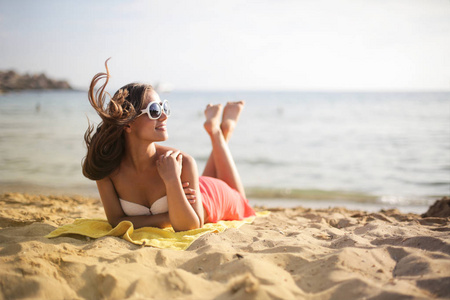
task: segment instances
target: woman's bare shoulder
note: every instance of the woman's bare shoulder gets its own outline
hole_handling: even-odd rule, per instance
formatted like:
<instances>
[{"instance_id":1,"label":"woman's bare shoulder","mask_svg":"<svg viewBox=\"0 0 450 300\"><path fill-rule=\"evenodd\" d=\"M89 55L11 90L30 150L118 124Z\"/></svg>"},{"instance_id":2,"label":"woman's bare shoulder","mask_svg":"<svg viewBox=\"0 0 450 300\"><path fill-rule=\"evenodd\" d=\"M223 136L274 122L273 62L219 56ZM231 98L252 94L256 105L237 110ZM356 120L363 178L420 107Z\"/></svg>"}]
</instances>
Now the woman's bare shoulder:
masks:
<instances>
[{"instance_id":1,"label":"woman's bare shoulder","mask_svg":"<svg viewBox=\"0 0 450 300\"><path fill-rule=\"evenodd\" d=\"M109 176L108 176L96 181L97 186L99 192L102 199L109 199L114 198L115 195L117 197L115 190L114 184L112 180Z\"/></svg>"},{"instance_id":2,"label":"woman's bare shoulder","mask_svg":"<svg viewBox=\"0 0 450 300\"><path fill-rule=\"evenodd\" d=\"M184 151L180 149L175 148L167 146L160 145L156 145L156 150L158 155L161 155L167 152L168 151L180 151L180 152L183 156L184 157L189 158L187 157L192 158L189 154Z\"/></svg>"}]
</instances>

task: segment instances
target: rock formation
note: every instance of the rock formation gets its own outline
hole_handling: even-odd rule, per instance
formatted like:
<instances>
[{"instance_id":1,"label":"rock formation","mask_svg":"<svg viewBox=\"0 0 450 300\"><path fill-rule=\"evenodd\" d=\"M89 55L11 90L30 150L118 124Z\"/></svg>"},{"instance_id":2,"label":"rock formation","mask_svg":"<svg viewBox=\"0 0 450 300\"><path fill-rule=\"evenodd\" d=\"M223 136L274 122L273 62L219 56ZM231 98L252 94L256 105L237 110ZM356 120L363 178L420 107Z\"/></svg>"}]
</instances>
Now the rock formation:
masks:
<instances>
[{"instance_id":1,"label":"rock formation","mask_svg":"<svg viewBox=\"0 0 450 300\"><path fill-rule=\"evenodd\" d=\"M38 90L61 89L72 89L72 88L67 81L50 79L44 74L40 74L28 75L30 74L20 75L14 71L10 70L8 71L0 71L0 92L18 91L25 90Z\"/></svg>"}]
</instances>

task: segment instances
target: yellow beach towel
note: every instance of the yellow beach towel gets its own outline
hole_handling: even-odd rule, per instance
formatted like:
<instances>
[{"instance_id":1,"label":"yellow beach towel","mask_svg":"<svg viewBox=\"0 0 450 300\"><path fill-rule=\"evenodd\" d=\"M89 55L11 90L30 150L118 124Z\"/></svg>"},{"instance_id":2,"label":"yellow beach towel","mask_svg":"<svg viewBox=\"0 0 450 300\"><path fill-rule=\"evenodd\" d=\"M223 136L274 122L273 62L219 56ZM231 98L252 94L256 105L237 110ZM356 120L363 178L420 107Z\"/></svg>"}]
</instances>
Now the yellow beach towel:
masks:
<instances>
[{"instance_id":1,"label":"yellow beach towel","mask_svg":"<svg viewBox=\"0 0 450 300\"><path fill-rule=\"evenodd\" d=\"M139 245L151 246L161 248L169 248L179 250L185 250L199 237L207 233L217 233L222 232L229 228L238 228L247 223L252 223L255 217L250 217L240 221L221 221L217 223L206 223L203 228L179 232L175 232L171 227L163 229L152 227L144 227L135 230L131 221L123 221L113 228L105 219L76 219L74 223L61 226L45 236L48 238L53 238L69 234L76 234L86 236L92 238L99 238L105 236L113 236L120 237L132 243ZM264 216L269 214L269 212L258 212L256 216Z\"/></svg>"}]
</instances>

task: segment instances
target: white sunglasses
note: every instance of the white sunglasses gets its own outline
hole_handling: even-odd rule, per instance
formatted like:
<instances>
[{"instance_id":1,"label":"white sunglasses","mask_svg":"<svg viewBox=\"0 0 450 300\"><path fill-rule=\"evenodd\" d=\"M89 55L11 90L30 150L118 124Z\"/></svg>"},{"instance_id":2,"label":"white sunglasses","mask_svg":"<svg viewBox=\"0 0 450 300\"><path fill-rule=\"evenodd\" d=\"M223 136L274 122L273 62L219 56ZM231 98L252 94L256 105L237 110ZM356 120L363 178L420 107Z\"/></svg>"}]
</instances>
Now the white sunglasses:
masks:
<instances>
[{"instance_id":1,"label":"white sunglasses","mask_svg":"<svg viewBox=\"0 0 450 300\"><path fill-rule=\"evenodd\" d=\"M136 117L138 117L146 113L150 119L159 119L161 116L163 112L168 117L169 117L171 113L170 106L168 100L163 100L162 104L156 101L153 101L148 104L146 108L141 110L141 114L140 114Z\"/></svg>"}]
</instances>

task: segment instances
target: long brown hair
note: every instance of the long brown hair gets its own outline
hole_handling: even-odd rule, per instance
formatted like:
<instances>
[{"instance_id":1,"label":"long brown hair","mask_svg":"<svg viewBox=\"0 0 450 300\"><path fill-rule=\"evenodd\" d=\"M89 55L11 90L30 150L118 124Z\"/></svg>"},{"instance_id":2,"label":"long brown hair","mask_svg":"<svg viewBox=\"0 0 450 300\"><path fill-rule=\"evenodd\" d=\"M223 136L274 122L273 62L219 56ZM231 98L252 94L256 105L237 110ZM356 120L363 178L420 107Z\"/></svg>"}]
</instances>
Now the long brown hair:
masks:
<instances>
[{"instance_id":1,"label":"long brown hair","mask_svg":"<svg viewBox=\"0 0 450 300\"><path fill-rule=\"evenodd\" d=\"M87 154L84 158L82 164L83 175L92 180L99 180L104 178L109 175L118 168L122 159L125 148L124 128L138 116L136 112L140 112L146 91L153 89L151 85L135 83L128 84L119 89L112 98L105 90L109 80L110 75L107 63L109 59L105 61L106 73L99 73L94 76L91 82L88 94L90 103L102 120L96 128L89 123L88 127L85 133L84 138L87 148ZM106 80L95 92L95 87L99 81ZM106 105L106 94L111 100Z\"/></svg>"}]
</instances>

